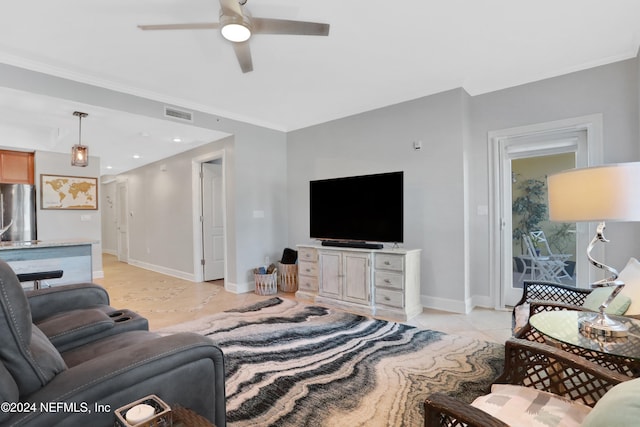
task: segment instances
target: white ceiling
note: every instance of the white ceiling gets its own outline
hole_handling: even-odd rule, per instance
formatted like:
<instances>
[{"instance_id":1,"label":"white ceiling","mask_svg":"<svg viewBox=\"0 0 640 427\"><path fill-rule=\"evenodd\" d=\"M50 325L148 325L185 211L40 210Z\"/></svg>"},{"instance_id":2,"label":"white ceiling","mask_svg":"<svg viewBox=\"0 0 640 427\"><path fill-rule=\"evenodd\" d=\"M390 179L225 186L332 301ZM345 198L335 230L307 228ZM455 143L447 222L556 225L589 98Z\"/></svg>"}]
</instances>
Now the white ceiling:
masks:
<instances>
[{"instance_id":1,"label":"white ceiling","mask_svg":"<svg viewBox=\"0 0 640 427\"><path fill-rule=\"evenodd\" d=\"M323 22L331 24L329 37L257 35L251 39L254 72L242 74L231 47L216 30L196 30L143 32L135 26L145 24L218 21L218 0L22 0L3 5L0 15L0 62L146 97L154 100L285 131L289 131L400 102L459 87L475 95L634 57L640 42L640 0L409 0L402 2L374 0L248 0L246 7L256 16ZM69 113L76 105L65 105L66 110L56 109L56 100L26 100L24 95L2 91L0 131L35 135L56 152L56 144L65 145L64 152L77 140L77 119ZM117 147L114 141L144 144L140 131L168 140L186 128L175 124L163 128L161 121L132 116L116 118L118 112L97 110L82 122L93 155L100 155L102 166L120 161L105 154ZM219 138L224 135L204 130L194 130L192 145L169 145L168 154ZM74 135L59 143L58 128ZM95 144L100 133L109 133L100 147ZM14 109L17 99L26 104ZM90 126L101 131L93 135ZM133 167L128 164L117 170Z\"/></svg>"},{"instance_id":2,"label":"white ceiling","mask_svg":"<svg viewBox=\"0 0 640 427\"><path fill-rule=\"evenodd\" d=\"M36 150L67 153L71 160L71 147L80 141L88 146L90 157L100 157L101 175L115 175L168 157L227 136L225 133L169 121L141 116L60 99L4 88L0 88L0 148L19 149L31 151ZM73 115L74 110L84 112L89 115L82 119L81 137L79 118ZM174 141L178 137L179 142Z\"/></svg>"}]
</instances>

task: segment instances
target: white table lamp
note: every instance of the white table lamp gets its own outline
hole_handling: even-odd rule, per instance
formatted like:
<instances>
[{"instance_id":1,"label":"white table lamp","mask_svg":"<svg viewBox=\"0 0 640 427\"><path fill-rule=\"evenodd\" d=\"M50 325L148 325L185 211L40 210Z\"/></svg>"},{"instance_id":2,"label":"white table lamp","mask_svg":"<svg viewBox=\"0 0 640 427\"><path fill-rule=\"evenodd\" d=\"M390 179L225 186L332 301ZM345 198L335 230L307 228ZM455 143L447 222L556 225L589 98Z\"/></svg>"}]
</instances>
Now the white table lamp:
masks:
<instances>
[{"instance_id":1,"label":"white table lamp","mask_svg":"<svg viewBox=\"0 0 640 427\"><path fill-rule=\"evenodd\" d=\"M624 283L618 280L618 273L615 269L597 261L591 255L591 251L597 242L609 242L604 236L605 221L640 221L640 162L632 162L569 170L548 176L549 217L551 221L574 222L599 221L597 232L587 248L587 256L592 265L610 272L611 276L594 283L592 287L614 287L613 293L599 306L599 312L591 318L583 320L580 324L580 330L590 335L599 335L619 337L627 334L626 326L609 318L604 312L606 308L622 289Z\"/></svg>"}]
</instances>

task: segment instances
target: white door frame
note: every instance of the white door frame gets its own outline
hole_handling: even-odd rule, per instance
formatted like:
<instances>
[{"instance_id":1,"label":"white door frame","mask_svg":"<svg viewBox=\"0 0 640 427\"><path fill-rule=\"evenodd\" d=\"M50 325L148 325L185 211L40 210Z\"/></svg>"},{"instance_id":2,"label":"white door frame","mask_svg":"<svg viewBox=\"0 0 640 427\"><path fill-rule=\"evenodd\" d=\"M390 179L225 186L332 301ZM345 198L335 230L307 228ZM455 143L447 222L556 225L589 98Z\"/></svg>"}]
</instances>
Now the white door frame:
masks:
<instances>
[{"instance_id":1,"label":"white door frame","mask_svg":"<svg viewBox=\"0 0 640 427\"><path fill-rule=\"evenodd\" d=\"M508 146L516 139L529 137L558 134L573 130L585 130L587 142L586 165L590 166L601 164L603 159L602 114L591 115L488 132L488 139L489 163L488 167L490 183L489 188L489 279L492 284L491 290L495 308L502 310L505 306L505 277L512 277L511 258L506 256L511 252L511 242L505 242L503 230L511 226L511 219L510 215L503 216L505 202L503 195L512 188L504 183L511 181L511 166L507 151ZM588 277L588 282L576 284L579 287L585 287L592 282L593 270L583 266L584 272L580 277ZM558 144L546 145L539 147L540 152L558 150ZM595 225L590 223L586 227L585 233L591 234L595 232ZM577 243L578 249L582 247L587 248L580 238ZM582 264L578 255L578 262Z\"/></svg>"},{"instance_id":2,"label":"white door frame","mask_svg":"<svg viewBox=\"0 0 640 427\"><path fill-rule=\"evenodd\" d=\"M203 244L202 239L203 233L202 210L202 185L200 176L201 170L201 164L214 160L220 159L222 163L222 202L224 234L224 274L225 280L228 276L228 250L227 225L226 186L226 173L225 150L223 149L192 158L192 172L193 236L194 281L198 282L202 282L204 278L204 272L201 262L203 255Z\"/></svg>"}]
</instances>

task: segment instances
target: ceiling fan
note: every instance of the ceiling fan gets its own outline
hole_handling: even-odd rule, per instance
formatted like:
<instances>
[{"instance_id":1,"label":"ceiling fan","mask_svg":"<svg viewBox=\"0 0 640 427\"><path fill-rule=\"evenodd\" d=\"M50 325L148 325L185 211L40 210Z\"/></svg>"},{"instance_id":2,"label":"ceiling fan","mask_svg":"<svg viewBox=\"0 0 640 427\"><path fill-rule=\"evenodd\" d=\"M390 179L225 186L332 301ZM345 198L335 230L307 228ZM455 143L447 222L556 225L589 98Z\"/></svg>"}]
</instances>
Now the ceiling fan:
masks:
<instances>
[{"instance_id":1,"label":"ceiling fan","mask_svg":"<svg viewBox=\"0 0 640 427\"><path fill-rule=\"evenodd\" d=\"M252 17L249 12L244 6L247 0L220 0L220 18L218 23L195 23L148 25L137 25L142 30L173 30L196 29L220 29L221 34L226 40L231 41L243 74L252 71L253 67L249 42L250 37L254 34L272 34L305 35L328 36L330 25L322 23L277 19Z\"/></svg>"}]
</instances>

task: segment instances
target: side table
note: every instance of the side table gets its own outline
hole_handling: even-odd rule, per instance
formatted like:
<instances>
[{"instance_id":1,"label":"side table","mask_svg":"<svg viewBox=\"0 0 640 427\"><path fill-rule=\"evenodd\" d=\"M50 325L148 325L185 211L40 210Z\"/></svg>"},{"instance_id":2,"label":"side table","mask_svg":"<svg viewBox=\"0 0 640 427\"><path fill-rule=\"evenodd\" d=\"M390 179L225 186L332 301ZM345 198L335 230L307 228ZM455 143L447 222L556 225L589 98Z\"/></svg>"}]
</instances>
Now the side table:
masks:
<instances>
[{"instance_id":1,"label":"side table","mask_svg":"<svg viewBox=\"0 0 640 427\"><path fill-rule=\"evenodd\" d=\"M215 427L215 425L203 417L192 410L176 405L172 409L173 427Z\"/></svg>"},{"instance_id":2,"label":"side table","mask_svg":"<svg viewBox=\"0 0 640 427\"><path fill-rule=\"evenodd\" d=\"M591 337L583 335L579 330L578 325L581 318L594 314L590 312L564 310L537 313L529 319L530 328L524 328L518 337L536 341L545 341L560 347L567 351L595 362L605 367L633 377L640 377L640 321L622 316L609 316L614 319L625 323L629 328L629 335L623 338Z\"/></svg>"}]
</instances>

